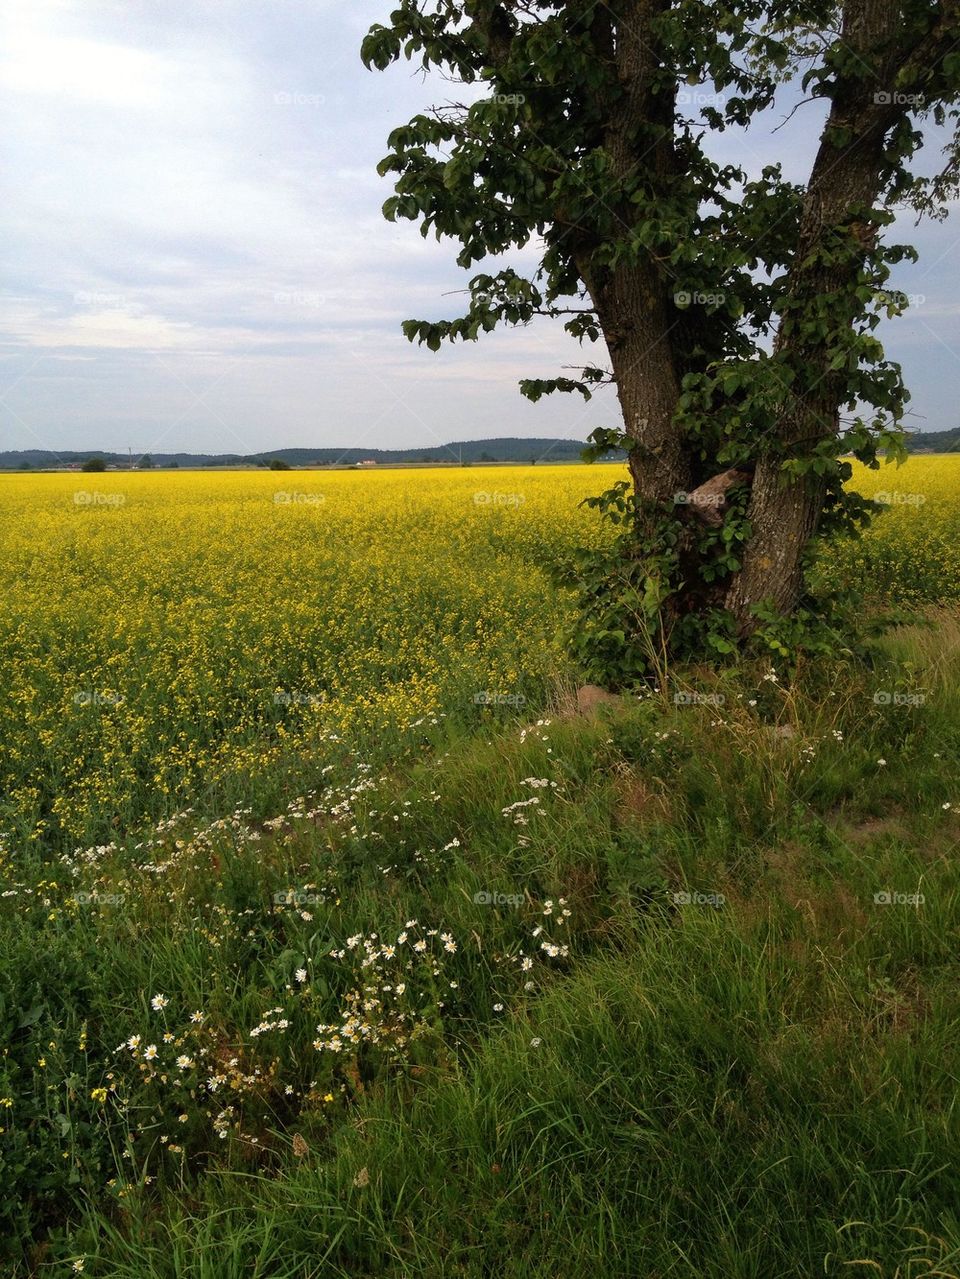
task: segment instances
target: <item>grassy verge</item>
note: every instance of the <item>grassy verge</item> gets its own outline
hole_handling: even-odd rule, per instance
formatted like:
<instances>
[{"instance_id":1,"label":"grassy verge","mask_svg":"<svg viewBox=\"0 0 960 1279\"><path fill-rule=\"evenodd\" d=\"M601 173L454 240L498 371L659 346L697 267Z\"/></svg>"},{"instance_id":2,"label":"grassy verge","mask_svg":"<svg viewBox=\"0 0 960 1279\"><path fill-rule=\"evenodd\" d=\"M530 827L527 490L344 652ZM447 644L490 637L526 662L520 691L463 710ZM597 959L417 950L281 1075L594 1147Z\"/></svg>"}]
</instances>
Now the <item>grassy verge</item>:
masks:
<instances>
[{"instance_id":1,"label":"grassy verge","mask_svg":"<svg viewBox=\"0 0 960 1279\"><path fill-rule=\"evenodd\" d=\"M894 633L877 667L804 670L788 690L764 668L717 678L690 671L661 697L626 702L595 719L544 717L486 734L443 738L393 767L348 756L280 811L240 812L216 822L189 814L147 839L88 851L51 868L24 867L3 908L0 996L8 1024L0 1084L4 1182L20 1189L3 1203L10 1273L84 1273L157 1279L251 1276L657 1276L958 1275L960 1266L956 1197L958 1044L960 625L942 616L935 627Z\"/></svg>"}]
</instances>

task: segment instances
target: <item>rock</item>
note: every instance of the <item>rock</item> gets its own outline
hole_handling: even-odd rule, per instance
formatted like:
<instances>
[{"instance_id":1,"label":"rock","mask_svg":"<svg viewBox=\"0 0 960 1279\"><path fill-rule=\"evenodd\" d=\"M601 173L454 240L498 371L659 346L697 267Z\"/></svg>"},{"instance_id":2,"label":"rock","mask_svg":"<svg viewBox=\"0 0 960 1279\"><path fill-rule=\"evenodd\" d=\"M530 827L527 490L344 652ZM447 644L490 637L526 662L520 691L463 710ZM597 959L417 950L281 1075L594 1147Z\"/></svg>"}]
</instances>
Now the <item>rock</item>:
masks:
<instances>
[{"instance_id":1,"label":"rock","mask_svg":"<svg viewBox=\"0 0 960 1279\"><path fill-rule=\"evenodd\" d=\"M576 710L580 715L589 716L595 716L598 712L600 707L607 705L618 706L622 704L622 698L594 684L587 684L578 689L576 695Z\"/></svg>"},{"instance_id":2,"label":"rock","mask_svg":"<svg viewBox=\"0 0 960 1279\"><path fill-rule=\"evenodd\" d=\"M736 468L732 468L706 481L691 493L683 495L684 503L701 522L711 527L718 527L722 524L727 505L727 492L733 485L750 483L752 477L749 472Z\"/></svg>"},{"instance_id":3,"label":"rock","mask_svg":"<svg viewBox=\"0 0 960 1279\"><path fill-rule=\"evenodd\" d=\"M768 727L768 732L775 738L779 740L784 740L796 737L796 729L792 724L786 723L780 725Z\"/></svg>"}]
</instances>

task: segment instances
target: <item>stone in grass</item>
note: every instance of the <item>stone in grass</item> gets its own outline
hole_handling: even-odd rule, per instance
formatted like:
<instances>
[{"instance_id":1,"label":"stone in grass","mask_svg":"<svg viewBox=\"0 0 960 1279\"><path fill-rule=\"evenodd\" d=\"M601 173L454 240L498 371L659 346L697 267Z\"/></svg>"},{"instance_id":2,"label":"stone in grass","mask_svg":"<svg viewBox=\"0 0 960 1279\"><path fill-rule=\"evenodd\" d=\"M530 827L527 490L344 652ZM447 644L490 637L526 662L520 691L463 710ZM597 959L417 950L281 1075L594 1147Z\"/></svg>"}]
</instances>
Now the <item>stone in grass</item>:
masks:
<instances>
[{"instance_id":1,"label":"stone in grass","mask_svg":"<svg viewBox=\"0 0 960 1279\"><path fill-rule=\"evenodd\" d=\"M585 716L596 716L603 706L622 706L624 699L594 684L587 684L578 689L576 695L576 713Z\"/></svg>"},{"instance_id":2,"label":"stone in grass","mask_svg":"<svg viewBox=\"0 0 960 1279\"><path fill-rule=\"evenodd\" d=\"M767 733L776 740L788 740L797 737L797 730L792 724L788 723L767 727Z\"/></svg>"}]
</instances>

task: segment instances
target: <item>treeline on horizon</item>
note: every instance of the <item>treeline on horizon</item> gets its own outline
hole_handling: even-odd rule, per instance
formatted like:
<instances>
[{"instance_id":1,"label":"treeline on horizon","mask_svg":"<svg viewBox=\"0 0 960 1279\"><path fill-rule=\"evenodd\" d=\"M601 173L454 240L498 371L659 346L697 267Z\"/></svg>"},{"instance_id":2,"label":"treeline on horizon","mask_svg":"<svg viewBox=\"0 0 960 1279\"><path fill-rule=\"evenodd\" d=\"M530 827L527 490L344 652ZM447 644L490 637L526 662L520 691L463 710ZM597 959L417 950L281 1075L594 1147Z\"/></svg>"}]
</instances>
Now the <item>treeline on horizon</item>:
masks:
<instances>
[{"instance_id":1,"label":"treeline on horizon","mask_svg":"<svg viewBox=\"0 0 960 1279\"><path fill-rule=\"evenodd\" d=\"M172 467L181 466L269 466L271 461L284 462L293 467L310 465L349 466L368 461L380 463L443 463L447 464L509 462L529 463L564 461L580 461L586 441L511 437L394 450L369 448L282 448L250 454L150 453L141 455L104 450L54 451L36 449L0 452L0 467L7 469L27 469L82 464L92 458L102 459L107 465Z\"/></svg>"},{"instance_id":2,"label":"treeline on horizon","mask_svg":"<svg viewBox=\"0 0 960 1279\"><path fill-rule=\"evenodd\" d=\"M273 461L290 467L319 466L354 466L367 460L381 464L406 463L438 464L513 463L527 464L580 461L586 441L539 438L507 437L497 439L457 442L446 445L391 450L352 448L284 448L251 454L158 453L137 455L100 450L58 451L34 449L0 451L0 469L13 470L41 469L80 465L94 458L102 459L107 466L151 468L255 466L268 468ZM911 433L906 438L907 450L947 453L960 451L960 427L945 431ZM618 460L624 454L612 450L609 460Z\"/></svg>"}]
</instances>

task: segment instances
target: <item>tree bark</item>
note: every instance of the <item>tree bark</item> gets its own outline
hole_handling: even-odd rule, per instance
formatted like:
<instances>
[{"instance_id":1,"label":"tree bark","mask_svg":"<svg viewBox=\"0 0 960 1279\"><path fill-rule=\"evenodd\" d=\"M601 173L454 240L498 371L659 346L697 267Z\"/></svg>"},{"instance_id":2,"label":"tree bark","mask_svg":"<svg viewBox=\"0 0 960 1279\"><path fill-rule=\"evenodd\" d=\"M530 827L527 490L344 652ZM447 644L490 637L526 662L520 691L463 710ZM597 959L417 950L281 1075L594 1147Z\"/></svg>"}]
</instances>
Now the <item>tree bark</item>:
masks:
<instances>
[{"instance_id":1,"label":"tree bark","mask_svg":"<svg viewBox=\"0 0 960 1279\"><path fill-rule=\"evenodd\" d=\"M852 77L837 87L805 195L795 258L786 286L786 303L810 301L852 291L861 262L856 255L838 266L807 265L808 259L842 227L862 237L865 251L877 228L856 220L861 211L876 204L887 172L883 143L903 109L884 101L878 90L893 85L898 63L907 55L901 46L889 52L898 31L898 0L846 0L843 16L843 39L859 60L858 72L873 67L874 75ZM744 553L743 566L730 585L726 601L742 637L757 627L752 607L766 600L782 613L795 606L802 592L805 550L817 530L823 508L825 481L814 474L790 480L783 473L783 460L808 454L819 441L839 432L842 395L838 375L830 370L828 350L791 324L789 309L775 339L774 355L784 359L788 366L807 369L807 385L796 396L790 394L790 405L758 459L748 516L753 531ZM833 140L841 129L853 138L841 151Z\"/></svg>"},{"instance_id":2,"label":"tree bark","mask_svg":"<svg viewBox=\"0 0 960 1279\"><path fill-rule=\"evenodd\" d=\"M626 432L635 443L628 459L636 494L647 502L670 502L690 487L691 467L674 421L680 385L669 340L669 325L660 282L653 273L636 268L616 271L600 298L597 312L610 317L605 332Z\"/></svg>"},{"instance_id":3,"label":"tree bark","mask_svg":"<svg viewBox=\"0 0 960 1279\"><path fill-rule=\"evenodd\" d=\"M635 442L629 461L635 491L644 502L666 503L690 487L691 467L674 422L680 381L671 343L670 281L655 263L651 260L597 271L588 261L577 264L590 292L607 343L626 433ZM600 54L614 65L622 96L607 107L603 143L614 177L624 183L641 167L663 178L675 175L677 166L673 137L675 86L664 81L653 21L670 7L670 0L614 0L607 6L600 6L602 26L595 34ZM636 208L626 201L609 209L626 232L636 223Z\"/></svg>"},{"instance_id":4,"label":"tree bark","mask_svg":"<svg viewBox=\"0 0 960 1279\"><path fill-rule=\"evenodd\" d=\"M830 345L794 322L796 315L835 296L854 322L856 278L878 229L869 218L890 171L884 145L891 128L909 112L893 95L898 70L938 38L936 30L906 38L901 0L843 0L841 40L854 59L832 84L829 114L804 197L793 262L786 279L784 313L774 343L773 358L796 377L784 390L784 413L756 454L748 516L752 531L739 570L725 587L698 582L691 527L681 550L684 584L672 607L677 613L722 603L732 613L738 633L745 639L756 627L755 606L768 601L778 612L790 612L802 594L806 549L817 532L824 505L826 480L811 473L796 479L785 474L784 461L809 457L821 440L838 435L846 377L830 369ZM577 244L579 228L557 211L557 222L576 247L573 256L608 347L626 434L633 442L628 464L640 503L664 505L723 477L708 477L688 449L675 421L689 328L699 317L678 312L672 302L674 281L652 257L610 267L593 262L594 241ZM668 183L680 174L673 127L677 86L663 76L664 59L657 47L656 21L672 0L610 0L594 14L591 33L598 58L615 69L620 92L615 101L597 102L605 123L599 137L615 178L624 184L641 166L650 180ZM846 236L855 250L840 264L823 265L816 254L838 237ZM635 223L636 209L625 199L602 205L627 233ZM716 525L718 512L696 511L702 521ZM856 236L862 236L862 253L856 253Z\"/></svg>"}]
</instances>

